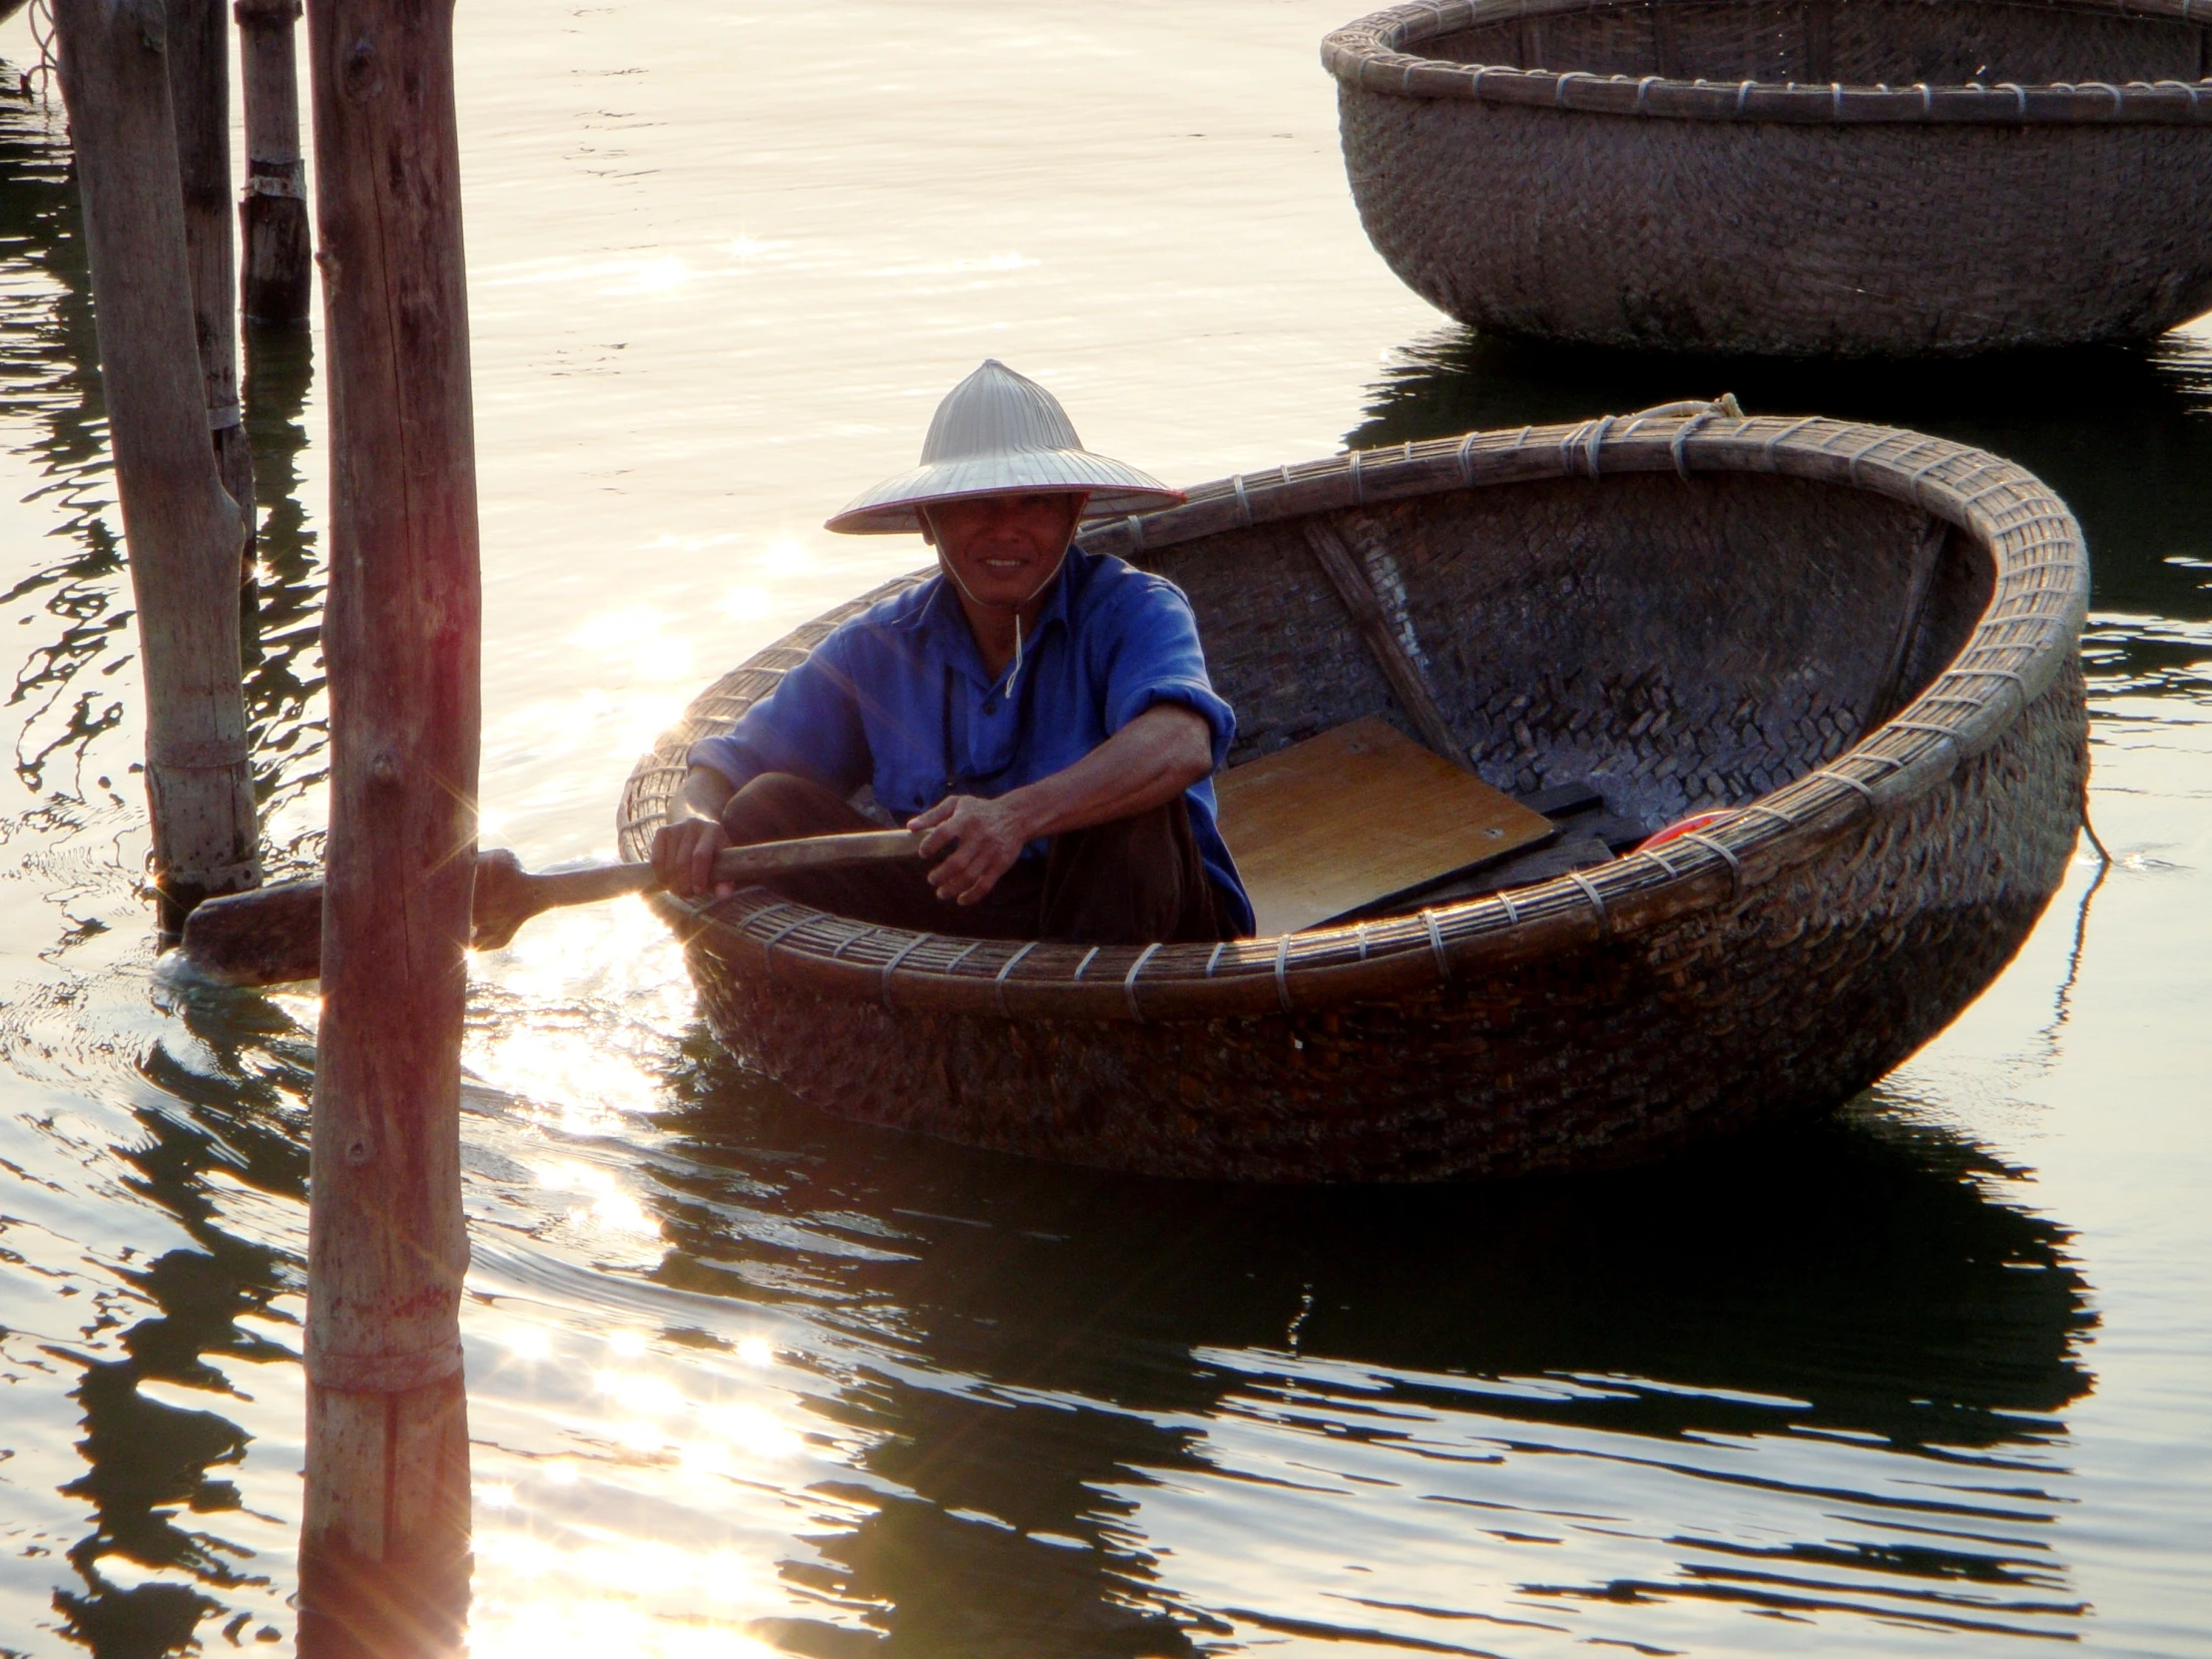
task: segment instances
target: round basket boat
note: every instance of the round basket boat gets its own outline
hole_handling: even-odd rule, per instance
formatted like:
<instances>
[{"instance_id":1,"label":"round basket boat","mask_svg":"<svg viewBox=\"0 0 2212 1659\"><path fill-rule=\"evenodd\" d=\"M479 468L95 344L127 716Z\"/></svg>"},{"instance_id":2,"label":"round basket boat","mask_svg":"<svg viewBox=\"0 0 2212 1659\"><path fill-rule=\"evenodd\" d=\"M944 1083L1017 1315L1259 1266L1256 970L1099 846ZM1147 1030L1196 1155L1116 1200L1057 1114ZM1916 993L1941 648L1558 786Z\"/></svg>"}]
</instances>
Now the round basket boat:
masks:
<instances>
[{"instance_id":1,"label":"round basket boat","mask_svg":"<svg viewBox=\"0 0 2212 1659\"><path fill-rule=\"evenodd\" d=\"M1133 1171L1250 1180L1420 1180L1614 1165L1843 1102L1949 1022L2011 957L2060 880L2077 833L2087 761L2077 645L2089 579L2079 528L2059 499L2021 469L1962 445L1894 428L1668 410L1355 453L1198 487L1184 506L1096 528L1083 542L1168 576L1192 598L1215 682L1240 715L1232 766L1365 714L1411 725L1310 533L1324 524L1356 555L1395 633L1425 661L1435 704L1482 778L1510 793L1585 782L1652 830L1699 810L1736 810L1701 832L1532 885L1378 920L1225 944L1129 948L983 941L869 925L749 889L705 908L656 899L681 934L713 1031L731 1051L834 1114L1008 1151ZM623 855L645 857L698 738L726 729L842 619L921 575L864 594L765 650L711 688L632 774L620 809Z\"/></svg>"},{"instance_id":2,"label":"round basket boat","mask_svg":"<svg viewBox=\"0 0 2212 1659\"><path fill-rule=\"evenodd\" d=\"M1327 37L1322 61L1339 82L1343 144L1355 199L1372 242L1405 283L1455 318L1488 330L1606 346L1794 354L1944 354L2149 337L2212 307L2212 0L1463 0L1378 12Z\"/></svg>"}]
</instances>

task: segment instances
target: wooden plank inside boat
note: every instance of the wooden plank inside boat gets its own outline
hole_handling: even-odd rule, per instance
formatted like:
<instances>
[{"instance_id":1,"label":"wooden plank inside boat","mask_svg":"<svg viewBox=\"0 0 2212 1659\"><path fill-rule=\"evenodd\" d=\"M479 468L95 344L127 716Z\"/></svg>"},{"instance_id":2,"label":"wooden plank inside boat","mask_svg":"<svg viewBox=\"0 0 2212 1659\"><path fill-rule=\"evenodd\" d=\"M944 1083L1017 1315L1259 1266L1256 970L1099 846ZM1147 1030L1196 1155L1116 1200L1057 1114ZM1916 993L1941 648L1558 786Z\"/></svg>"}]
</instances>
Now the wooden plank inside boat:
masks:
<instances>
[{"instance_id":1,"label":"wooden plank inside boat","mask_svg":"<svg viewBox=\"0 0 2212 1659\"><path fill-rule=\"evenodd\" d=\"M1252 897L1261 936L1303 929L1482 863L1546 837L1554 828L1548 821L1371 715L1222 774L1217 783L1221 829Z\"/></svg>"}]
</instances>

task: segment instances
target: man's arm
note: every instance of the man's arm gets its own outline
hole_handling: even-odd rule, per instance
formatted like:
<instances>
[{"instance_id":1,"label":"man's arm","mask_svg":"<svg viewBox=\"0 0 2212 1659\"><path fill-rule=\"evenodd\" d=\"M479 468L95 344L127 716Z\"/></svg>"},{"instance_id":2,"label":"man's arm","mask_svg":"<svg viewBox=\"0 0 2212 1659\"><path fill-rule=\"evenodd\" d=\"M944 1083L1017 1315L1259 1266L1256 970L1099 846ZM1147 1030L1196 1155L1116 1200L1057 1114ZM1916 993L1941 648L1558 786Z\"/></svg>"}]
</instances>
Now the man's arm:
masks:
<instances>
[{"instance_id":1,"label":"man's arm","mask_svg":"<svg viewBox=\"0 0 2212 1659\"><path fill-rule=\"evenodd\" d=\"M844 791L866 776L867 750L864 729L851 693L852 679L845 656L846 632L839 629L786 675L768 697L750 709L731 732L694 744L685 781L672 805L671 821L656 833L651 859L663 884L674 896L730 895L733 884L713 882L714 855L730 842L720 815L740 787L762 773L788 771Z\"/></svg>"},{"instance_id":2,"label":"man's arm","mask_svg":"<svg viewBox=\"0 0 2212 1659\"><path fill-rule=\"evenodd\" d=\"M1212 733L1207 720L1187 707L1161 702L1136 717L1081 760L1055 774L991 800L954 795L910 820L909 828L928 831L919 847L924 858L939 858L928 874L939 897L970 905L983 899L1031 840L1128 817L1168 803L1213 772Z\"/></svg>"},{"instance_id":3,"label":"man's arm","mask_svg":"<svg viewBox=\"0 0 2212 1659\"><path fill-rule=\"evenodd\" d=\"M672 821L656 832L651 858L662 885L674 895L687 898L713 888L713 865L716 854L730 842L719 816L736 789L722 773L710 767L693 765L672 807ZM734 888L722 882L718 896L727 896Z\"/></svg>"}]
</instances>

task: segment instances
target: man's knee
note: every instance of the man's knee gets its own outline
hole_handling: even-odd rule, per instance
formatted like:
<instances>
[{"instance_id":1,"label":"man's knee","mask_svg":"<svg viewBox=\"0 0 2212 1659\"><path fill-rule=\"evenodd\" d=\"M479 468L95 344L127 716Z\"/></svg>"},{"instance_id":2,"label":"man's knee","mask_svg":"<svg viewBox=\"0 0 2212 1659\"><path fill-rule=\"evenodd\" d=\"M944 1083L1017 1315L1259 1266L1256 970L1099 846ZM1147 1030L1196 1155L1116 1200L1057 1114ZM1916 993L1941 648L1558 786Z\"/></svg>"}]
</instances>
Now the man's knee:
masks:
<instances>
[{"instance_id":1,"label":"man's knee","mask_svg":"<svg viewBox=\"0 0 2212 1659\"><path fill-rule=\"evenodd\" d=\"M719 817L734 844L747 844L834 832L850 829L859 816L829 788L789 773L767 773L754 778L732 796Z\"/></svg>"},{"instance_id":2,"label":"man's knee","mask_svg":"<svg viewBox=\"0 0 2212 1659\"><path fill-rule=\"evenodd\" d=\"M1070 851L1078 849L1086 859L1102 859L1111 863L1143 869L1157 869L1165 859L1170 869L1180 848L1176 816L1184 810L1180 799L1147 810L1070 832Z\"/></svg>"}]
</instances>

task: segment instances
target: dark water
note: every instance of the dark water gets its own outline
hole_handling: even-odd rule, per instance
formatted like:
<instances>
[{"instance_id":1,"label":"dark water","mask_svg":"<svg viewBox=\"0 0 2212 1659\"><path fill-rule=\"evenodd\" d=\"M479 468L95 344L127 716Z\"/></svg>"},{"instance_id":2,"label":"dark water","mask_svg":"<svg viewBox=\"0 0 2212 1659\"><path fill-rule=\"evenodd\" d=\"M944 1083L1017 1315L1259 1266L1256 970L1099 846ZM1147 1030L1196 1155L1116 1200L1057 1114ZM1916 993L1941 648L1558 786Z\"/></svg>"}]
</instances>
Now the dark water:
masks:
<instances>
[{"instance_id":1,"label":"dark water","mask_svg":"<svg viewBox=\"0 0 2212 1659\"><path fill-rule=\"evenodd\" d=\"M1926 427L2020 459L2067 496L2093 544L2094 817L2116 862L2083 858L2019 961L1950 1033L1832 1121L1632 1175L1477 1190L1274 1192L1143 1182L1022 1164L838 1125L718 1056L662 933L636 904L543 919L477 969L463 1126L475 1260L466 1315L477 1496L476 1653L1097 1654L2004 1651L2056 1640L2111 1653L2212 1653L2212 1138L2205 1117L2212 785L2212 335L2052 359L1840 370L1539 352L1469 339L1400 291L1358 238L1311 49L1333 11L1251 3L1082 15L985 4L851 7L830 50L816 19L615 9L464 17L462 53L486 537L486 832L538 864L610 846L613 798L633 754L701 682L789 625L919 557L911 543L836 543L811 528L861 483L905 463L932 395L988 349L1053 376L1092 442L1184 481L1324 452L1734 390L1751 409L1833 412ZM19 504L0 520L14 778L0 812L0 1650L139 1656L288 1641L300 1458L298 1347L312 1001L179 992L150 974L134 653L65 146L35 108L0 105L0 464ZM257 339L248 398L265 504L253 700L274 843L311 856L319 810L318 524L326 491L313 339Z\"/></svg>"}]
</instances>

